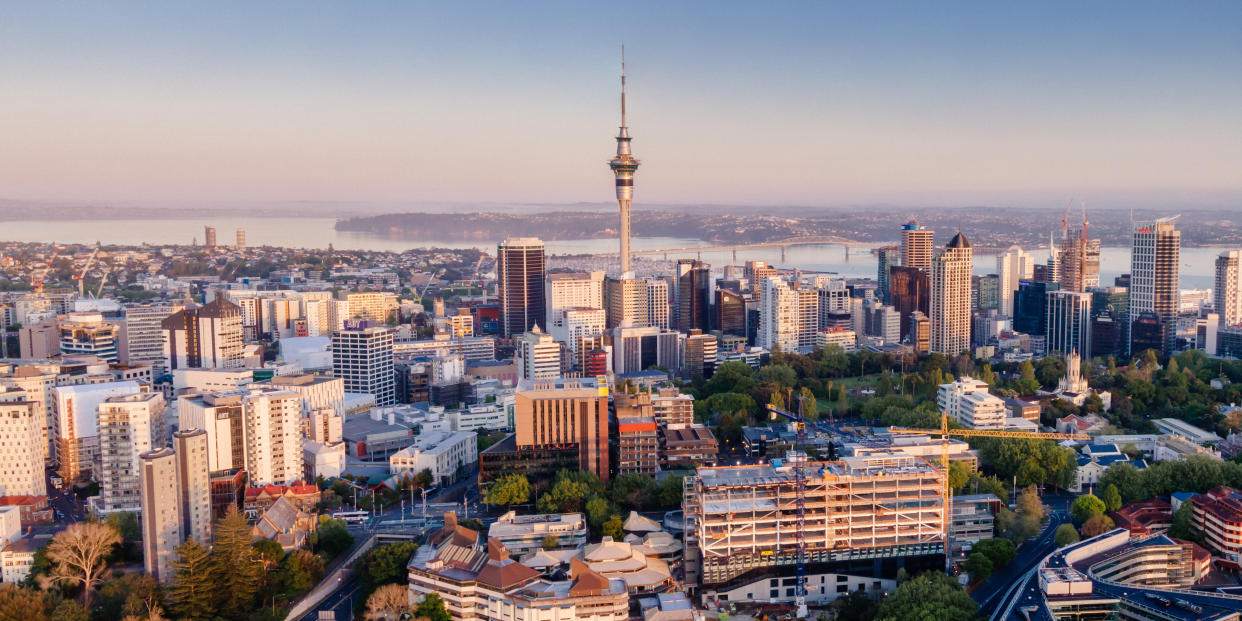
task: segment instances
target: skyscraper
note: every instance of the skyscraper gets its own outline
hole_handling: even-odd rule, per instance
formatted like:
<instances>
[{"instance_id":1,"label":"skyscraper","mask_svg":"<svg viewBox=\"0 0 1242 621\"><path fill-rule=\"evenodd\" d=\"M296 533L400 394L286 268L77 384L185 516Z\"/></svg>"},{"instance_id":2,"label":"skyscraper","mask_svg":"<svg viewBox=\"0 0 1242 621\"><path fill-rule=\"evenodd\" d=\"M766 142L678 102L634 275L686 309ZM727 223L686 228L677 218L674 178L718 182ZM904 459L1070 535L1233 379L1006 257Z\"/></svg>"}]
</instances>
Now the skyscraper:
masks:
<instances>
[{"instance_id":1,"label":"skyscraper","mask_svg":"<svg viewBox=\"0 0 1242 621\"><path fill-rule=\"evenodd\" d=\"M377 406L387 406L396 403L393 346L394 336L392 330L385 327L367 327L369 328L338 330L331 335L331 348L333 363L333 375L344 379L345 391L373 394Z\"/></svg>"},{"instance_id":2,"label":"skyscraper","mask_svg":"<svg viewBox=\"0 0 1242 621\"><path fill-rule=\"evenodd\" d=\"M931 269L933 256L934 232L921 225L915 219L902 226L901 251L901 266L912 267L926 271Z\"/></svg>"},{"instance_id":3,"label":"skyscraper","mask_svg":"<svg viewBox=\"0 0 1242 621\"><path fill-rule=\"evenodd\" d=\"M1059 274L1059 281L1063 290L1082 291L1099 286L1100 268L1100 255L1101 239L1088 239L1088 223L1084 208L1081 225L1067 226L1063 220L1062 240L1057 263Z\"/></svg>"},{"instance_id":4,"label":"skyscraper","mask_svg":"<svg viewBox=\"0 0 1242 621\"><path fill-rule=\"evenodd\" d=\"M220 296L203 306L185 309L162 320L163 346L166 367L168 371L185 368L239 368L244 366L244 347L241 308Z\"/></svg>"},{"instance_id":5,"label":"skyscraper","mask_svg":"<svg viewBox=\"0 0 1242 621\"><path fill-rule=\"evenodd\" d=\"M1215 265L1214 310L1219 315L1221 323L1231 326L1242 323L1242 289L1239 285L1240 275L1239 265L1242 251L1236 250L1229 250L1221 253L1218 257Z\"/></svg>"},{"instance_id":6,"label":"skyscraper","mask_svg":"<svg viewBox=\"0 0 1242 621\"><path fill-rule=\"evenodd\" d=\"M647 325L666 329L670 327L669 282L664 278L649 278L646 280L647 286Z\"/></svg>"},{"instance_id":7,"label":"skyscraper","mask_svg":"<svg viewBox=\"0 0 1242 621\"><path fill-rule=\"evenodd\" d=\"M901 335L903 339L908 336L913 325L910 319L913 313L918 312L926 316L930 313L930 278L927 272L914 267L902 266L892 266L890 270L890 304L901 314L902 330Z\"/></svg>"},{"instance_id":8,"label":"skyscraper","mask_svg":"<svg viewBox=\"0 0 1242 621\"><path fill-rule=\"evenodd\" d=\"M301 397L294 391L274 389L270 387L187 395L178 399L178 415L181 429L200 429L205 430L209 452L207 459L209 473L245 469L252 484L263 485L269 484L286 485L303 478L302 460L303 438Z\"/></svg>"},{"instance_id":9,"label":"skyscraper","mask_svg":"<svg viewBox=\"0 0 1242 621\"><path fill-rule=\"evenodd\" d=\"M966 237L959 231L946 246L932 261L930 308L931 332L930 351L951 356L955 356L970 349L972 248Z\"/></svg>"},{"instance_id":10,"label":"skyscraper","mask_svg":"<svg viewBox=\"0 0 1242 621\"><path fill-rule=\"evenodd\" d=\"M44 466L45 442L43 438L43 409L37 401L29 399L26 391L16 388L0 386L0 437L4 437L4 442L0 447L0 461L4 466L0 471L0 496L47 496L46 477Z\"/></svg>"},{"instance_id":11,"label":"skyscraper","mask_svg":"<svg viewBox=\"0 0 1242 621\"><path fill-rule=\"evenodd\" d=\"M631 155L631 140L626 123L626 87L624 52L622 53L621 92L621 123L617 138L617 150L616 155L609 164L615 178L616 193L620 215L620 260L622 276L631 271L630 250L630 216L633 191L633 178L640 162Z\"/></svg>"},{"instance_id":12,"label":"skyscraper","mask_svg":"<svg viewBox=\"0 0 1242 621\"><path fill-rule=\"evenodd\" d=\"M141 507L139 492L140 454L162 447L166 442L165 401L162 392L157 391L110 397L98 406L98 410L101 471L94 476L100 483L99 508L105 513L124 511L138 511Z\"/></svg>"},{"instance_id":13,"label":"skyscraper","mask_svg":"<svg viewBox=\"0 0 1242 621\"><path fill-rule=\"evenodd\" d=\"M639 326L649 326L648 305L649 284L646 280L631 278L614 279L610 278L604 282L605 294L607 328L611 329L624 325ZM665 304L667 304L667 285L661 289L665 295ZM667 320L667 312L664 319Z\"/></svg>"},{"instance_id":14,"label":"skyscraper","mask_svg":"<svg viewBox=\"0 0 1242 621\"><path fill-rule=\"evenodd\" d=\"M546 279L546 319L542 325L545 330L554 334L558 323L563 320L562 310L570 308L604 308L603 297L603 287L605 272L601 270L587 273L548 273Z\"/></svg>"},{"instance_id":15,"label":"skyscraper","mask_svg":"<svg viewBox=\"0 0 1242 621\"><path fill-rule=\"evenodd\" d=\"M176 455L178 483L182 512L182 529L185 536L205 544L211 541L212 521L212 504L208 463L208 441L206 432L201 429L183 429L173 434L173 447Z\"/></svg>"},{"instance_id":16,"label":"skyscraper","mask_svg":"<svg viewBox=\"0 0 1242 621\"><path fill-rule=\"evenodd\" d=\"M499 244L497 259L497 288L499 299L504 337L513 338L530 330L535 324L546 320L545 300L545 252L543 242L536 238L510 238Z\"/></svg>"},{"instance_id":17,"label":"skyscraper","mask_svg":"<svg viewBox=\"0 0 1242 621\"><path fill-rule=\"evenodd\" d=\"M818 290L793 286L778 277L764 278L761 286L760 323L756 341L757 345L770 350L778 347L787 352L810 349L816 345L816 334L819 328Z\"/></svg>"},{"instance_id":18,"label":"skyscraper","mask_svg":"<svg viewBox=\"0 0 1242 621\"><path fill-rule=\"evenodd\" d=\"M124 312L124 320L120 322L121 329L118 350L119 362L127 364L151 364L155 376L162 375L165 368L165 360L163 352L161 322L170 316L183 310L183 306L179 304L168 305L127 307Z\"/></svg>"},{"instance_id":19,"label":"skyscraper","mask_svg":"<svg viewBox=\"0 0 1242 621\"><path fill-rule=\"evenodd\" d=\"M216 230L214 227L206 226L204 227L205 239L205 246L209 249L213 249L217 246L216 234Z\"/></svg>"},{"instance_id":20,"label":"skyscraper","mask_svg":"<svg viewBox=\"0 0 1242 621\"><path fill-rule=\"evenodd\" d=\"M524 334L516 341L516 362L520 379L545 379L558 377L561 373L561 345L549 334L544 333L536 325L531 331Z\"/></svg>"},{"instance_id":21,"label":"skyscraper","mask_svg":"<svg viewBox=\"0 0 1242 621\"><path fill-rule=\"evenodd\" d=\"M709 297L710 265L697 260L683 259L678 261L678 316L679 320L678 329L684 332L696 329L706 332L710 330L708 309Z\"/></svg>"},{"instance_id":22,"label":"skyscraper","mask_svg":"<svg viewBox=\"0 0 1242 621\"><path fill-rule=\"evenodd\" d=\"M244 251L246 248L246 239L245 230L242 228L236 228L236 250L240 251Z\"/></svg>"},{"instance_id":23,"label":"skyscraper","mask_svg":"<svg viewBox=\"0 0 1242 621\"><path fill-rule=\"evenodd\" d=\"M174 559L175 549L183 543L181 507L176 468L176 455L170 447L142 453L140 459L141 519L144 562L146 573L162 582L167 582L171 577L170 562Z\"/></svg>"},{"instance_id":24,"label":"skyscraper","mask_svg":"<svg viewBox=\"0 0 1242 621\"><path fill-rule=\"evenodd\" d=\"M997 264L999 308L1002 314L1012 317L1014 312L1013 305L1015 293L1021 280L1029 280L1033 278L1034 259L1016 245L1011 247L997 257Z\"/></svg>"},{"instance_id":25,"label":"skyscraper","mask_svg":"<svg viewBox=\"0 0 1242 621\"><path fill-rule=\"evenodd\" d=\"M1050 354L1055 353L1066 355L1075 352L1089 360L1092 355L1091 318L1091 308L1092 294L1085 292L1060 289L1047 292L1046 313L1046 351Z\"/></svg>"},{"instance_id":26,"label":"skyscraper","mask_svg":"<svg viewBox=\"0 0 1242 621\"><path fill-rule=\"evenodd\" d=\"M880 298L885 304L891 304L890 291L890 268L899 264L900 260L900 246L890 246L888 247L880 248L876 250L877 260L877 287Z\"/></svg>"},{"instance_id":27,"label":"skyscraper","mask_svg":"<svg viewBox=\"0 0 1242 621\"><path fill-rule=\"evenodd\" d=\"M1018 290L1015 294L1014 303L1013 327L1016 332L1031 335L1042 335L1046 334L1048 292L1059 289L1059 285L1055 283L1023 280L1019 284Z\"/></svg>"},{"instance_id":28,"label":"skyscraper","mask_svg":"<svg viewBox=\"0 0 1242 621\"><path fill-rule=\"evenodd\" d=\"M1167 355L1172 352L1175 336L1175 323L1179 307L1180 232L1174 226L1174 218L1161 218L1153 222L1136 223L1132 236L1131 276L1129 301L1131 321L1137 321L1142 312L1152 313L1159 319L1161 328L1161 355ZM1132 347L1131 354L1139 353Z\"/></svg>"}]
</instances>

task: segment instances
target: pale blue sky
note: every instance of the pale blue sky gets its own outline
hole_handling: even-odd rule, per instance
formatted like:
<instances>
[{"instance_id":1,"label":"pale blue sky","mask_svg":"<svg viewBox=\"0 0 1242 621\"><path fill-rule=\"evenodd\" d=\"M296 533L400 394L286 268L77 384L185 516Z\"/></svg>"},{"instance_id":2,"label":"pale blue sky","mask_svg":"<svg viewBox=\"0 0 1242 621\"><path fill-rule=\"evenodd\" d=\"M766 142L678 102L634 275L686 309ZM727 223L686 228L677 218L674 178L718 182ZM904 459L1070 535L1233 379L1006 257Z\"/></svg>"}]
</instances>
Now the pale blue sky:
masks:
<instances>
[{"instance_id":1,"label":"pale blue sky","mask_svg":"<svg viewBox=\"0 0 1242 621\"><path fill-rule=\"evenodd\" d=\"M606 161L616 146L618 46L627 44L633 149L643 162L636 179L636 203L719 203L834 206L867 203L922 205L988 204L1060 208L1072 197L1098 207L1242 205L1242 2L951 3L666 3L485 3L336 2L158 3L0 3L0 198L176 202L318 200L539 202L610 201L613 195Z\"/></svg>"}]
</instances>

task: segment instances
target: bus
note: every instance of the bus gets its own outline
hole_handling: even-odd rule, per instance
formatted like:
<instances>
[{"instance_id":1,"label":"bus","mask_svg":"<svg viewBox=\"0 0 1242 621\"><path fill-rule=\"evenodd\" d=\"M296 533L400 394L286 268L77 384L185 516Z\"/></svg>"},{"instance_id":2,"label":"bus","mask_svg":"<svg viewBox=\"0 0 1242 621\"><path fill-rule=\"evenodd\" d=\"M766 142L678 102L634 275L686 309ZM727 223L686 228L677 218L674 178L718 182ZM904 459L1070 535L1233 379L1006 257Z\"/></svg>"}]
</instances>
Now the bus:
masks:
<instances>
[{"instance_id":1,"label":"bus","mask_svg":"<svg viewBox=\"0 0 1242 621\"><path fill-rule=\"evenodd\" d=\"M331 514L331 517L335 519L340 519L348 523L353 523L360 524L365 522L371 514L367 511L339 511Z\"/></svg>"}]
</instances>

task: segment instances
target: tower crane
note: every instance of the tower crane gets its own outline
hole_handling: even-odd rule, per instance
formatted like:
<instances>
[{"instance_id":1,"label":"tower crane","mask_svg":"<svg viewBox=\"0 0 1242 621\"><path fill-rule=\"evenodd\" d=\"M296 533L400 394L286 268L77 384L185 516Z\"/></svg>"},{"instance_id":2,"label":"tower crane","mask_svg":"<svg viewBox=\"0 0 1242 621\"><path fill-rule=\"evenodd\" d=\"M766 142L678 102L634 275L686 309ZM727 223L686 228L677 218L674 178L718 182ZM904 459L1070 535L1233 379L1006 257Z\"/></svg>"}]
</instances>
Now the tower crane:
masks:
<instances>
[{"instance_id":1,"label":"tower crane","mask_svg":"<svg viewBox=\"0 0 1242 621\"><path fill-rule=\"evenodd\" d=\"M105 285L112 268L111 264L104 266L102 275L100 280L99 285L93 297L95 298L99 298Z\"/></svg>"},{"instance_id":2,"label":"tower crane","mask_svg":"<svg viewBox=\"0 0 1242 621\"><path fill-rule=\"evenodd\" d=\"M944 501L943 531L945 544L946 564L949 562L951 551L951 536L952 502L949 483L949 441L951 436L962 437L987 437L1017 439L1080 440L1090 440L1092 436L1076 433L1051 433L985 429L949 429L947 412L941 411L940 430L922 429L890 428L888 432L896 434L940 435L940 454L940 467L943 472L943 482L940 490Z\"/></svg>"},{"instance_id":3,"label":"tower crane","mask_svg":"<svg viewBox=\"0 0 1242 621\"><path fill-rule=\"evenodd\" d=\"M795 592L796 614L798 618L806 619L808 614L806 591L805 493L807 460L806 450L807 426L802 398L798 395L799 413L794 413L772 404L767 405L772 420L776 420L777 416L785 417L794 423L796 431L795 450L791 464L795 482L795 496L796 518L795 526L796 564L796 588Z\"/></svg>"},{"instance_id":4,"label":"tower crane","mask_svg":"<svg viewBox=\"0 0 1242 621\"><path fill-rule=\"evenodd\" d=\"M53 246L52 253L43 268L36 274L32 274L32 284L34 288L34 296L43 296L44 282L60 250L59 246Z\"/></svg>"},{"instance_id":5,"label":"tower crane","mask_svg":"<svg viewBox=\"0 0 1242 621\"><path fill-rule=\"evenodd\" d=\"M88 258L79 274L73 277L74 279L78 281L78 298L85 298L85 291L84 280L88 272L94 263L99 251L99 247L97 245Z\"/></svg>"}]
</instances>

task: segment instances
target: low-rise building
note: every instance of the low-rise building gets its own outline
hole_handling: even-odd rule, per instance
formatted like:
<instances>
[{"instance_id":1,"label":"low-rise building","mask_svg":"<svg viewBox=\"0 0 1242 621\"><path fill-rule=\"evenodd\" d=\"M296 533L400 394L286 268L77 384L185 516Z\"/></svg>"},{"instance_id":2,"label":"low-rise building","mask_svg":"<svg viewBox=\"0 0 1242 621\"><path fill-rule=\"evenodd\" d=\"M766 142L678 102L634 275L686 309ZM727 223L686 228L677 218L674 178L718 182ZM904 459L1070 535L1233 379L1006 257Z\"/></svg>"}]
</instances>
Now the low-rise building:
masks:
<instances>
[{"instance_id":1,"label":"low-rise building","mask_svg":"<svg viewBox=\"0 0 1242 621\"><path fill-rule=\"evenodd\" d=\"M555 537L557 548L578 548L586 543L589 532L586 520L582 513L519 515L510 510L489 526L488 538L497 540L505 546L511 554L520 556L543 548L544 538Z\"/></svg>"},{"instance_id":2,"label":"low-rise building","mask_svg":"<svg viewBox=\"0 0 1242 621\"><path fill-rule=\"evenodd\" d=\"M473 469L478 462L477 441L477 434L473 432L460 431L451 433L437 432L423 433L416 437L413 443L389 456L389 472L398 475L414 475L425 470L430 471L434 481L443 485L456 480L459 473L466 469Z\"/></svg>"},{"instance_id":3,"label":"low-rise building","mask_svg":"<svg viewBox=\"0 0 1242 621\"><path fill-rule=\"evenodd\" d=\"M1171 418L1158 418L1151 421L1161 433L1180 437L1199 445L1218 444L1222 442L1223 438L1213 432L1202 429L1179 419Z\"/></svg>"},{"instance_id":4,"label":"low-rise building","mask_svg":"<svg viewBox=\"0 0 1242 621\"><path fill-rule=\"evenodd\" d=\"M1110 514L1117 528L1125 528L1135 537L1143 537L1167 532L1172 524L1173 509L1169 501L1157 497L1128 504Z\"/></svg>"},{"instance_id":5,"label":"low-rise building","mask_svg":"<svg viewBox=\"0 0 1242 621\"><path fill-rule=\"evenodd\" d=\"M984 382L968 377L962 377L954 382L940 385L938 393L938 405L949 417L969 427L979 429L1003 429L1006 425L1006 407L1002 400L988 392L989 386Z\"/></svg>"},{"instance_id":6,"label":"low-rise building","mask_svg":"<svg viewBox=\"0 0 1242 621\"><path fill-rule=\"evenodd\" d=\"M304 476L308 480L314 480L321 476L327 479L335 478L343 475L346 465L346 451L344 442L324 444L306 439L303 443Z\"/></svg>"},{"instance_id":7,"label":"low-rise building","mask_svg":"<svg viewBox=\"0 0 1242 621\"><path fill-rule=\"evenodd\" d=\"M1230 487L1217 487L1205 493L1193 496L1190 500L1193 504L1193 523L1204 535L1204 545L1233 563L1238 565L1242 559L1238 556L1242 549L1242 494Z\"/></svg>"},{"instance_id":8,"label":"low-rise building","mask_svg":"<svg viewBox=\"0 0 1242 621\"><path fill-rule=\"evenodd\" d=\"M952 500L953 520L951 527L951 537L955 550L967 550L980 541L993 538L995 530L995 515L1002 506L1002 500L991 494L956 495Z\"/></svg>"},{"instance_id":9,"label":"low-rise building","mask_svg":"<svg viewBox=\"0 0 1242 621\"><path fill-rule=\"evenodd\" d=\"M694 424L676 428L660 427L660 467L665 470L673 470L703 466L715 466L718 460L719 448L718 442L708 427L702 424Z\"/></svg>"},{"instance_id":10,"label":"low-rise building","mask_svg":"<svg viewBox=\"0 0 1242 621\"><path fill-rule=\"evenodd\" d=\"M0 551L0 578L6 584L19 584L27 578L34 563L34 558L37 547L31 538L21 538L14 541L4 543Z\"/></svg>"}]
</instances>

